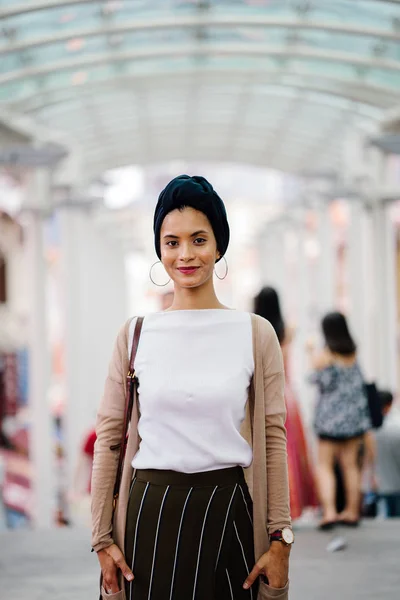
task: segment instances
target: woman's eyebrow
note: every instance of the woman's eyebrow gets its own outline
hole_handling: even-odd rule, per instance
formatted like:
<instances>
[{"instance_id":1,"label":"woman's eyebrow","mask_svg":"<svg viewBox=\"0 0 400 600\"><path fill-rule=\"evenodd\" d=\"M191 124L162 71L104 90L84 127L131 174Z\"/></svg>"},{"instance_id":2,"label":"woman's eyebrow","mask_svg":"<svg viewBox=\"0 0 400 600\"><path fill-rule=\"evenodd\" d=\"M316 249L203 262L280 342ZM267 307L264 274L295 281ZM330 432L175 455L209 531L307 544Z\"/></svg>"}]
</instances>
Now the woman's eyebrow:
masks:
<instances>
[{"instance_id":1,"label":"woman's eyebrow","mask_svg":"<svg viewBox=\"0 0 400 600\"><path fill-rule=\"evenodd\" d=\"M198 235L203 234L203 235L206 234L207 236L208 232L204 230L200 230L198 231L197 231L192 234L191 233L191 237L194 237Z\"/></svg>"},{"instance_id":2,"label":"woman's eyebrow","mask_svg":"<svg viewBox=\"0 0 400 600\"><path fill-rule=\"evenodd\" d=\"M208 232L204 230L200 230L191 234L190 237L195 237L201 234L204 235L208 235L209 232ZM167 238L179 239L179 236L178 236L171 234L167 234L163 236L165 240Z\"/></svg>"}]
</instances>

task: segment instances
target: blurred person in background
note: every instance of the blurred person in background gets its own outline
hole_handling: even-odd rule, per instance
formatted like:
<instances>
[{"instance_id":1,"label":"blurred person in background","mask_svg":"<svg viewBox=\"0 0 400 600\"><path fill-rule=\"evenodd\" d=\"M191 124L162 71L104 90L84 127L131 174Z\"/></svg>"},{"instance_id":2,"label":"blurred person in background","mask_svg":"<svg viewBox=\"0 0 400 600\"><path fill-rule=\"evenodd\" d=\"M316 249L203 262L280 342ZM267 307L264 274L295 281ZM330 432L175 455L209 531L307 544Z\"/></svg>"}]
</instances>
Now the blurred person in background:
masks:
<instances>
[{"instance_id":1,"label":"blurred person in background","mask_svg":"<svg viewBox=\"0 0 400 600\"><path fill-rule=\"evenodd\" d=\"M314 371L310 381L317 386L319 395L315 413L314 427L318 437L318 474L319 493L323 511L323 517L319 527L328 530L338 523L350 526L359 525L361 493L361 471L359 463L359 450L365 434L371 427L367 398L364 386L364 380L357 359L357 347L349 331L345 316L337 311L326 315L321 324L325 342L325 348L319 353L312 352L311 360ZM338 514L336 508L336 488L335 465L337 459L340 465L345 489L345 505L343 511Z\"/></svg>"},{"instance_id":2,"label":"blurred person in background","mask_svg":"<svg viewBox=\"0 0 400 600\"><path fill-rule=\"evenodd\" d=\"M380 499L380 505L383 506L384 516L391 518L396 517L400 517L400 414L398 409L393 406L393 396L391 392L381 390L379 394L381 400L384 417L384 421L382 427L375 432L376 453L375 458L375 468L377 492Z\"/></svg>"},{"instance_id":3,"label":"blurred person in background","mask_svg":"<svg viewBox=\"0 0 400 600\"><path fill-rule=\"evenodd\" d=\"M95 443L97 438L95 429L93 428L85 434L78 459L75 475L75 480L74 489L79 494L90 494L91 490L91 482Z\"/></svg>"},{"instance_id":4,"label":"blurred person in background","mask_svg":"<svg viewBox=\"0 0 400 600\"><path fill-rule=\"evenodd\" d=\"M362 497L361 504L361 513L362 517L373 518L377 517L378 503L378 498L377 491L378 489L376 477L376 442L374 429L371 429L365 433L361 446L359 456L359 465L361 472L362 483L361 484ZM345 493L343 488L343 507L345 503Z\"/></svg>"},{"instance_id":5,"label":"blurred person in background","mask_svg":"<svg viewBox=\"0 0 400 600\"><path fill-rule=\"evenodd\" d=\"M126 385L130 353L138 321L136 317L127 322L118 335L98 416L92 486L92 545L98 556L103 575L103 597L113 594L120 600L133 595L136 600L164 600L171 598L206 600L256 599L258 586L269 597L267 580L283 600L287 599L289 554L294 538L291 528L287 471L283 361L280 347L272 326L262 318L223 306L216 295L213 277L216 262L224 257L229 241L229 227L224 203L204 178L184 175L173 179L160 194L154 217L154 237L156 252L174 286L174 300L169 310L148 315L144 320L134 367L139 383L139 405L133 409L114 527L112 523L113 491L119 455L111 449L122 443Z\"/></svg>"},{"instance_id":6,"label":"blurred person in background","mask_svg":"<svg viewBox=\"0 0 400 600\"><path fill-rule=\"evenodd\" d=\"M271 287L264 287L255 298L254 305L254 312L269 321L275 330L282 350L285 372L285 397L287 413L286 421L288 457L290 499L291 515L293 519L299 518L306 507L314 507L318 504L313 473L302 420L300 408L291 383L289 359L290 346L294 333L285 323L282 316L279 297L275 289Z\"/></svg>"},{"instance_id":7,"label":"blurred person in background","mask_svg":"<svg viewBox=\"0 0 400 600\"><path fill-rule=\"evenodd\" d=\"M27 528L30 524L32 507L32 466L28 456L28 438L27 411L21 411L18 415L10 416L3 419L1 427L0 446L0 453L3 463L3 480L1 488L2 502L5 513L7 527L11 529Z\"/></svg>"},{"instance_id":8,"label":"blurred person in background","mask_svg":"<svg viewBox=\"0 0 400 600\"><path fill-rule=\"evenodd\" d=\"M3 488L5 477L5 461L0 451L0 532L4 531L7 526L6 511L4 504L3 497Z\"/></svg>"},{"instance_id":9,"label":"blurred person in background","mask_svg":"<svg viewBox=\"0 0 400 600\"><path fill-rule=\"evenodd\" d=\"M95 429L93 428L86 433L83 439L78 458L73 480L72 492L69 497L70 501L71 513L72 521L76 524L87 526L90 522L91 487L91 483L95 443L97 438Z\"/></svg>"}]
</instances>

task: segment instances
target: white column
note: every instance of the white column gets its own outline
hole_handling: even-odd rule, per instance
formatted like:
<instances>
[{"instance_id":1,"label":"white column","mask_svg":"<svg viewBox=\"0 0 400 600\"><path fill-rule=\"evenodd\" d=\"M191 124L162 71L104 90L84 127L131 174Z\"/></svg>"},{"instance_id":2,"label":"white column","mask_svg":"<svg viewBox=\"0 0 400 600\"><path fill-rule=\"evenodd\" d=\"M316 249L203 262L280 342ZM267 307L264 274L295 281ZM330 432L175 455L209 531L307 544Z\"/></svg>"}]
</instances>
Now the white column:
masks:
<instances>
[{"instance_id":1,"label":"white column","mask_svg":"<svg viewBox=\"0 0 400 600\"><path fill-rule=\"evenodd\" d=\"M308 425L311 422L313 413L313 404L311 400L314 396L314 391L307 382L307 374L310 370L309 359L306 349L307 342L312 330L309 314L310 308L310 277L307 253L307 232L305 224L302 220L298 225L297 268L297 280L296 285L297 307L297 318L295 324L295 335L293 344L294 354L291 366L294 382L294 387L298 390L298 394L303 414Z\"/></svg>"},{"instance_id":2,"label":"white column","mask_svg":"<svg viewBox=\"0 0 400 600\"><path fill-rule=\"evenodd\" d=\"M95 415L102 395L109 362L117 333L127 317L126 311L127 299L124 256L118 244L110 240L96 225L91 214L81 208L67 207L59 210L62 241L62 255L65 309L66 377L67 400L66 419L67 474L69 487L72 483L84 434L95 424Z\"/></svg>"},{"instance_id":3,"label":"white column","mask_svg":"<svg viewBox=\"0 0 400 600\"><path fill-rule=\"evenodd\" d=\"M397 386L397 365L396 361L397 351L396 343L397 337L397 329L396 308L397 304L396 273L395 259L396 255L396 243L394 226L390 218L389 209L384 203L380 202L373 207L373 226L375 267L374 271L375 279L374 283L376 291L377 302L376 307L376 330L375 357L378 373L378 382L381 386L396 390Z\"/></svg>"},{"instance_id":4,"label":"white column","mask_svg":"<svg viewBox=\"0 0 400 600\"><path fill-rule=\"evenodd\" d=\"M26 232L26 248L27 274L29 278L30 313L29 334L29 400L32 418L31 420L30 447L33 469L32 483L33 487L33 526L39 528L53 527L55 515L54 456L52 438L52 429L49 402L50 362L48 342L49 338L46 316L46 269L44 253L43 224L43 213L33 210L29 214ZM27 204L42 210L48 209L50 202L50 176L47 170L38 170L33 174Z\"/></svg>"},{"instance_id":5,"label":"white column","mask_svg":"<svg viewBox=\"0 0 400 600\"><path fill-rule=\"evenodd\" d=\"M284 302L285 282L286 278L285 245L285 238L284 229L281 224L275 224L273 223L265 229L263 242L262 271L262 285L266 285L276 288L282 302Z\"/></svg>"},{"instance_id":6,"label":"white column","mask_svg":"<svg viewBox=\"0 0 400 600\"><path fill-rule=\"evenodd\" d=\"M335 252L333 234L328 203L321 203L318 209L318 235L320 254L318 269L319 276L318 295L318 304L321 318L327 313L335 309L335 284L336 280L335 263Z\"/></svg>"},{"instance_id":7,"label":"white column","mask_svg":"<svg viewBox=\"0 0 400 600\"><path fill-rule=\"evenodd\" d=\"M83 408L86 400L85 391L82 387L82 379L84 368L82 361L82 333L85 327L83 319L85 309L83 305L81 289L82 285L82 263L84 250L81 246L82 232L82 224L79 219L79 212L67 208L59 211L58 216L60 222L62 271L64 306L65 364L66 371L65 378L66 402L63 427L64 433L66 460L66 475L69 489L71 489L77 464L78 449L81 442Z\"/></svg>"},{"instance_id":8,"label":"white column","mask_svg":"<svg viewBox=\"0 0 400 600\"><path fill-rule=\"evenodd\" d=\"M381 208L384 210L384 241L387 272L387 299L388 299L386 315L387 321L388 347L387 345L388 357L388 371L387 375L389 388L397 393L398 381L398 365L397 356L398 350L397 337L398 339L397 324L398 290L397 281L397 237L395 225L391 216L390 205Z\"/></svg>"},{"instance_id":9,"label":"white column","mask_svg":"<svg viewBox=\"0 0 400 600\"><path fill-rule=\"evenodd\" d=\"M348 239L349 261L349 282L350 304L349 319L352 332L357 342L360 361L367 379L375 380L377 376L377 367L375 354L376 342L376 289L374 273L374 258L371 211L366 209L365 203L358 199L351 199L350 204L350 222Z\"/></svg>"}]
</instances>

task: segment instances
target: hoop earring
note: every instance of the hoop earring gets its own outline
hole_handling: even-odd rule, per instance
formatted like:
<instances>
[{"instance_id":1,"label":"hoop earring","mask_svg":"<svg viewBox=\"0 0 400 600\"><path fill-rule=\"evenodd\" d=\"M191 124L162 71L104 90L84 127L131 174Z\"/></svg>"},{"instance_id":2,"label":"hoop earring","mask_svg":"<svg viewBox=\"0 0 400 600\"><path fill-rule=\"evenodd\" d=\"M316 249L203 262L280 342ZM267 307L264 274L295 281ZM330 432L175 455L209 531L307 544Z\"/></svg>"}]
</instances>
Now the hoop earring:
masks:
<instances>
[{"instance_id":1,"label":"hoop earring","mask_svg":"<svg viewBox=\"0 0 400 600\"><path fill-rule=\"evenodd\" d=\"M227 277L229 269L228 268L228 264L226 260L225 256L222 256L222 258L225 262L226 269L225 274L223 277L220 277L217 273L215 269L214 267L214 270L215 274L218 279L222 281L223 280Z\"/></svg>"},{"instance_id":2,"label":"hoop earring","mask_svg":"<svg viewBox=\"0 0 400 600\"><path fill-rule=\"evenodd\" d=\"M161 261L157 261L151 266L149 274L150 279L153 284L159 287L164 287L170 283L171 279L170 279L164 284L160 284L156 283L152 277L152 271L156 264L161 263L162 265Z\"/></svg>"}]
</instances>

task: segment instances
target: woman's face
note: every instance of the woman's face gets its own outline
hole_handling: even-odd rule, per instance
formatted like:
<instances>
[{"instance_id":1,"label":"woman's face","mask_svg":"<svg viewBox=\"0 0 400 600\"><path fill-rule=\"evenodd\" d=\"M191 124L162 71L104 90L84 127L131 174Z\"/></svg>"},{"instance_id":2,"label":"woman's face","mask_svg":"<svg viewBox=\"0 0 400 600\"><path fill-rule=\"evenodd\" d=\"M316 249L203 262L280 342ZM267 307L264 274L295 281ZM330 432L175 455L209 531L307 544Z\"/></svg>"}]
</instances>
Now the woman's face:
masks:
<instances>
[{"instance_id":1,"label":"woman's face","mask_svg":"<svg viewBox=\"0 0 400 600\"><path fill-rule=\"evenodd\" d=\"M207 217L201 212L190 207L186 207L181 211L177 209L170 212L165 218L162 225L160 235L161 259L168 274L175 284L183 288L195 288L203 285L212 277L216 260L220 257L212 227Z\"/></svg>"}]
</instances>

